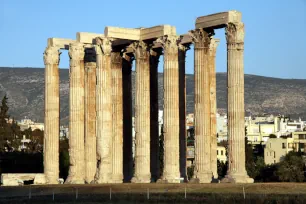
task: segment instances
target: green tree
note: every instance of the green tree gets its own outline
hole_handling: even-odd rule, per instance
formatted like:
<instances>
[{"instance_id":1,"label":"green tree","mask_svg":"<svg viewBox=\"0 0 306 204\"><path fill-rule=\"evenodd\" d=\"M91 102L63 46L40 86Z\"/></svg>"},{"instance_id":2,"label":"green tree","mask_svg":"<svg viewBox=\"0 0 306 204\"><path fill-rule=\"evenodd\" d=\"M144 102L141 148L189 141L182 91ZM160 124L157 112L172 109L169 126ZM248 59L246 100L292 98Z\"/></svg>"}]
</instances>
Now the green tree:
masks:
<instances>
[{"instance_id":1,"label":"green tree","mask_svg":"<svg viewBox=\"0 0 306 204\"><path fill-rule=\"evenodd\" d=\"M301 153L295 152L289 152L278 165L276 175L278 176L279 180L279 181L288 182L302 182L304 179L304 174L305 166Z\"/></svg>"},{"instance_id":2,"label":"green tree","mask_svg":"<svg viewBox=\"0 0 306 204\"><path fill-rule=\"evenodd\" d=\"M228 167L228 163L226 160L226 163L222 162L221 163L218 159L217 162L217 168L219 179L220 179L224 178L227 172Z\"/></svg>"}]
</instances>

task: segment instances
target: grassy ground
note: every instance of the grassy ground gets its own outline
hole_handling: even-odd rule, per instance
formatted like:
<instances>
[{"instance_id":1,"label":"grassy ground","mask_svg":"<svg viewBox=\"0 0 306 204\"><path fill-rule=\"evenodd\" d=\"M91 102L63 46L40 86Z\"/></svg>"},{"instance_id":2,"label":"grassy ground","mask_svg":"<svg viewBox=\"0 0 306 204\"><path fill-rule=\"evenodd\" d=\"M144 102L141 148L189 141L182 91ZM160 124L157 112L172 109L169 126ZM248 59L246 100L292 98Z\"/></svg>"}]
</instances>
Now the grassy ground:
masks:
<instances>
[{"instance_id":1,"label":"grassy ground","mask_svg":"<svg viewBox=\"0 0 306 204\"><path fill-rule=\"evenodd\" d=\"M245 184L157 184L126 184L82 185L38 185L14 187L0 187L0 203L175 203L188 203L192 202L197 203L306 203L306 183L267 183Z\"/></svg>"}]
</instances>

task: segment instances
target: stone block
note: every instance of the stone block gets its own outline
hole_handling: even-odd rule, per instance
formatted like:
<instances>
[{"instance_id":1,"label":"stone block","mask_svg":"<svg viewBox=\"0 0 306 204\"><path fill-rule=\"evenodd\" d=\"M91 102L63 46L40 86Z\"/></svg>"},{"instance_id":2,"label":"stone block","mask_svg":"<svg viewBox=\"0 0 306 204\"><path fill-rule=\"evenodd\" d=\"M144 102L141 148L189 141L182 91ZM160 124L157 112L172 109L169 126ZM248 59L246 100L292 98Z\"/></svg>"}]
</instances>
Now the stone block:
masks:
<instances>
[{"instance_id":1,"label":"stone block","mask_svg":"<svg viewBox=\"0 0 306 204\"><path fill-rule=\"evenodd\" d=\"M113 27L107 26L104 31L105 37L116 38L122 39L135 40L139 40L140 38L140 29L125 28L117 27Z\"/></svg>"},{"instance_id":2,"label":"stone block","mask_svg":"<svg viewBox=\"0 0 306 204\"><path fill-rule=\"evenodd\" d=\"M102 37L103 39L104 35L104 34L91 33L85 32L77 32L76 37L77 41L81 43L88 44L93 44L96 37Z\"/></svg>"},{"instance_id":3,"label":"stone block","mask_svg":"<svg viewBox=\"0 0 306 204\"><path fill-rule=\"evenodd\" d=\"M234 11L223 12L209 15L205 16L198 17L196 20L196 24L195 25L196 29L201 28L221 28L225 27L228 23L236 23L241 22L242 16L241 12L233 10Z\"/></svg>"},{"instance_id":4,"label":"stone block","mask_svg":"<svg viewBox=\"0 0 306 204\"><path fill-rule=\"evenodd\" d=\"M161 26L157 26L149 28L142 28L140 31L140 40L142 40L155 39L165 35L176 35L176 28L174 26L168 25L159 25Z\"/></svg>"},{"instance_id":5,"label":"stone block","mask_svg":"<svg viewBox=\"0 0 306 204\"><path fill-rule=\"evenodd\" d=\"M24 181L28 181L33 180L33 184L46 184L45 178L44 174L40 173L9 173L5 174L2 174L1 177L1 182L3 186L16 186L23 185L24 183Z\"/></svg>"},{"instance_id":6,"label":"stone block","mask_svg":"<svg viewBox=\"0 0 306 204\"><path fill-rule=\"evenodd\" d=\"M76 42L76 40L69 39L59 38L48 38L48 46L54 46L59 48L60 49L64 49L68 50L69 48L69 44L72 43Z\"/></svg>"}]
</instances>

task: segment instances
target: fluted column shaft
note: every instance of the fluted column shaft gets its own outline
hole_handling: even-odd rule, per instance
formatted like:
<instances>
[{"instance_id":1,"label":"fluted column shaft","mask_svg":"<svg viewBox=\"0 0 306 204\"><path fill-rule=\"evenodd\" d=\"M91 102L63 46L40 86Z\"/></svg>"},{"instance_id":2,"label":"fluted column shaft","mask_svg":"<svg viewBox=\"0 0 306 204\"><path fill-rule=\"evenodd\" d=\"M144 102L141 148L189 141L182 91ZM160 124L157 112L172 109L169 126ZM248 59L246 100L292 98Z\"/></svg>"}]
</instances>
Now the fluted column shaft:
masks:
<instances>
[{"instance_id":1,"label":"fluted column shaft","mask_svg":"<svg viewBox=\"0 0 306 204\"><path fill-rule=\"evenodd\" d=\"M148 183L151 181L150 164L150 74L149 51L147 45L143 41L139 41L134 43L134 53L136 60L136 80L135 113L135 145L135 167L134 176L131 182L140 183Z\"/></svg>"},{"instance_id":2,"label":"fluted column shaft","mask_svg":"<svg viewBox=\"0 0 306 204\"><path fill-rule=\"evenodd\" d=\"M112 146L113 144L112 151L112 183L123 183L123 103L122 80L122 57L120 56L120 52L111 52L112 70L112 99L113 105L112 103L113 119L113 141Z\"/></svg>"},{"instance_id":3,"label":"fluted column shaft","mask_svg":"<svg viewBox=\"0 0 306 204\"><path fill-rule=\"evenodd\" d=\"M112 128L113 130L112 121L112 84L111 61L111 41L106 38L97 38L95 47L96 51L97 71L97 76L96 97L97 124L97 152L98 168L95 177L95 183L107 183L111 182L112 172Z\"/></svg>"},{"instance_id":4,"label":"fluted column shaft","mask_svg":"<svg viewBox=\"0 0 306 204\"><path fill-rule=\"evenodd\" d=\"M69 48L70 66L70 93L69 104L70 112L69 135L69 149L70 163L69 174L66 183L80 184L84 184L85 179L84 140L84 124L85 120L84 113L84 81L84 46L80 43L72 43Z\"/></svg>"},{"instance_id":5,"label":"fluted column shaft","mask_svg":"<svg viewBox=\"0 0 306 204\"><path fill-rule=\"evenodd\" d=\"M44 171L46 182L49 184L58 184L59 172L59 123L60 125L59 116L60 112L59 93L59 71L58 67L59 61L59 57L60 53L58 47L47 47L44 53L45 75L45 112L44 119L45 123L44 136Z\"/></svg>"},{"instance_id":6,"label":"fluted column shaft","mask_svg":"<svg viewBox=\"0 0 306 204\"><path fill-rule=\"evenodd\" d=\"M179 84L179 74L178 55L178 51L177 36L167 36L160 39L164 49L164 124L163 128L164 134L164 169L162 177L162 180L169 183L180 183L179 148Z\"/></svg>"},{"instance_id":7,"label":"fluted column shaft","mask_svg":"<svg viewBox=\"0 0 306 204\"><path fill-rule=\"evenodd\" d=\"M188 46L180 44L179 45L178 57L179 63L179 119L180 117L179 124L180 128L179 129L179 134L180 148L179 146L180 152L180 176L186 180L187 180L186 157L187 142L186 138L187 134L186 129L186 83L185 68L186 56L186 52L189 48L189 44Z\"/></svg>"},{"instance_id":8,"label":"fluted column shaft","mask_svg":"<svg viewBox=\"0 0 306 204\"><path fill-rule=\"evenodd\" d=\"M91 183L94 179L97 167L96 150L96 58L94 50L90 49L91 50L86 50L85 59L85 88L85 183Z\"/></svg>"},{"instance_id":9,"label":"fluted column shaft","mask_svg":"<svg viewBox=\"0 0 306 204\"><path fill-rule=\"evenodd\" d=\"M133 174L133 168L132 145L132 57L129 56L125 54L124 53L123 58L124 58L122 64L123 68L122 72L123 84L123 122L124 120L123 127L123 168L124 180L125 182L129 182L132 178Z\"/></svg>"},{"instance_id":10,"label":"fluted column shaft","mask_svg":"<svg viewBox=\"0 0 306 204\"><path fill-rule=\"evenodd\" d=\"M245 138L244 115L244 66L243 62L244 44L244 23L236 23L238 24L229 23L226 29L227 45L227 56L228 60L227 64L228 78L228 134L229 148L228 153L229 157L229 165L227 174L227 178L232 182L241 183L246 183L253 182L253 179L250 179L247 175L245 167Z\"/></svg>"},{"instance_id":11,"label":"fluted column shaft","mask_svg":"<svg viewBox=\"0 0 306 204\"><path fill-rule=\"evenodd\" d=\"M217 111L216 90L216 71L215 62L216 50L219 40L215 39L211 39L209 54L210 80L210 96L211 116L210 118L211 126L211 168L213 175L213 176L216 180L218 178L217 165L217 136L216 115Z\"/></svg>"},{"instance_id":12,"label":"fluted column shaft","mask_svg":"<svg viewBox=\"0 0 306 204\"><path fill-rule=\"evenodd\" d=\"M158 115L159 111L158 104L158 66L160 54L160 50L151 50L150 53L150 106L151 104L150 113L150 121L151 119L150 128L151 142L150 146L151 152L150 157L151 155L151 160L150 158L151 164L150 166L151 170L152 180L155 181L159 178L160 174L159 167L159 128Z\"/></svg>"},{"instance_id":13,"label":"fluted column shaft","mask_svg":"<svg viewBox=\"0 0 306 204\"><path fill-rule=\"evenodd\" d=\"M211 114L210 107L211 109L210 100L210 77L209 60L209 56L210 34L202 29L198 29L193 32L194 40L194 56L194 66L195 88L195 154L195 160L194 181L201 183L210 183L212 179L212 174L210 158L211 152L211 130L210 132L211 127L210 120Z\"/></svg>"}]
</instances>

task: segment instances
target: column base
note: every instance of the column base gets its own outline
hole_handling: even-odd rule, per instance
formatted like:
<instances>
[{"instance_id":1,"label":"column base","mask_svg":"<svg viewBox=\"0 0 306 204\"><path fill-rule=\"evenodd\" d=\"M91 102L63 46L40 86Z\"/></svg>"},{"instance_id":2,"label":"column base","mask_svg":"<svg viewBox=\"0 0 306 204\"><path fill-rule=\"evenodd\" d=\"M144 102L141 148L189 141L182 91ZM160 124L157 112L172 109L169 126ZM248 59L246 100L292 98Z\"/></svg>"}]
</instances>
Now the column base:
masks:
<instances>
[{"instance_id":1,"label":"column base","mask_svg":"<svg viewBox=\"0 0 306 204\"><path fill-rule=\"evenodd\" d=\"M123 176L113 176L112 180L110 181L113 183L123 183Z\"/></svg>"},{"instance_id":2,"label":"column base","mask_svg":"<svg viewBox=\"0 0 306 204\"><path fill-rule=\"evenodd\" d=\"M135 176L135 178L134 176L131 180L131 183L151 183L151 178L149 177L144 177L146 176L140 177Z\"/></svg>"},{"instance_id":3,"label":"column base","mask_svg":"<svg viewBox=\"0 0 306 204\"><path fill-rule=\"evenodd\" d=\"M254 183L254 179L249 177L248 175L244 174L234 174L232 175L226 175L221 181L221 183Z\"/></svg>"},{"instance_id":4,"label":"column base","mask_svg":"<svg viewBox=\"0 0 306 204\"><path fill-rule=\"evenodd\" d=\"M214 181L212 174L210 173L203 173L195 175L192 179L190 179L189 183L212 183L213 179Z\"/></svg>"},{"instance_id":5,"label":"column base","mask_svg":"<svg viewBox=\"0 0 306 204\"><path fill-rule=\"evenodd\" d=\"M69 175L65 182L65 184L85 184L85 180L84 179L76 178L70 178Z\"/></svg>"},{"instance_id":6,"label":"column base","mask_svg":"<svg viewBox=\"0 0 306 204\"><path fill-rule=\"evenodd\" d=\"M166 176L162 176L161 178L157 180L157 183L180 183L181 179L180 181L180 177Z\"/></svg>"}]
</instances>

